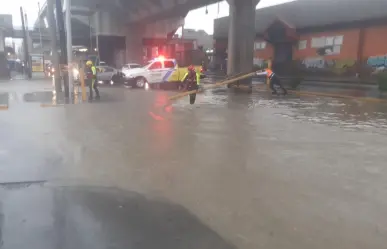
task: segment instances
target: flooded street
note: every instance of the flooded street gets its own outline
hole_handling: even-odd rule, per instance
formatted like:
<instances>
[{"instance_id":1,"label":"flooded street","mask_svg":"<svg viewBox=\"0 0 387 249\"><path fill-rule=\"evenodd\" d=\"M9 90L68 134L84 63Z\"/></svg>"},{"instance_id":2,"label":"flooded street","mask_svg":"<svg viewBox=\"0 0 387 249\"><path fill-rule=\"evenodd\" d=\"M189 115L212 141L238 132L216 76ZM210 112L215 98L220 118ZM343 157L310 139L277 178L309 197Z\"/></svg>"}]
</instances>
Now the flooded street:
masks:
<instances>
[{"instance_id":1,"label":"flooded street","mask_svg":"<svg viewBox=\"0 0 387 249\"><path fill-rule=\"evenodd\" d=\"M23 92L14 85L0 95L1 104L8 104L10 109L0 112L0 184L0 228L0 249L19 248L30 244L34 248L52 248L50 243L44 244L34 237L26 237L26 244L18 244L18 238L13 235L22 226L25 232L33 229L37 238L43 235L36 230L71 231L72 226L77 227L77 233L61 239L68 242L63 248L74 248L81 245L86 248L128 248L134 245L138 248L170 248L311 249L327 249L384 248L387 243L387 168L387 104L338 99L323 97L273 96L266 91L257 89L250 95L240 90L221 88L198 94L196 105L189 105L188 96L169 105L168 98L174 92L133 90L119 87L101 88L101 102L74 104L45 108L39 107L42 102L51 103L51 94L31 94L31 88ZM43 225L31 217L55 216L59 209L72 216L59 227L55 218L41 218ZM12 185L24 182L45 183L14 189ZM51 240L54 245L59 239L54 236ZM120 191L110 194L111 187ZM124 198L122 192L133 193ZM150 238L154 244L142 242ZM32 92L44 91L43 87ZM57 187L66 191L56 192ZM113 244L104 244L108 240ZM132 239L138 242L127 242Z\"/></svg>"}]
</instances>

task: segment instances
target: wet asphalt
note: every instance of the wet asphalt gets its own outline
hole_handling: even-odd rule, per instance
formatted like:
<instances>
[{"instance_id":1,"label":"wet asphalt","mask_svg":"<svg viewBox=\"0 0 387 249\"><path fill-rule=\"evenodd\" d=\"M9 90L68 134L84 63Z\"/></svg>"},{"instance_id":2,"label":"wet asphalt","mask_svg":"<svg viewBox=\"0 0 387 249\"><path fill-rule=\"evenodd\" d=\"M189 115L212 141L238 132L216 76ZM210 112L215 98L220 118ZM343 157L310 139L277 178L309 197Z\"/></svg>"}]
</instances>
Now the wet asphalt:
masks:
<instances>
[{"instance_id":1,"label":"wet asphalt","mask_svg":"<svg viewBox=\"0 0 387 249\"><path fill-rule=\"evenodd\" d=\"M62 105L60 94L54 99L50 82L14 81L0 84L0 105L7 105L9 109L0 111L0 249L31 248L205 248L325 249L385 248L387 241L387 189L386 152L387 104L322 97L273 96L263 89L255 89L252 95L242 90L219 88L198 95L196 105L189 105L187 96L170 104L167 99L174 92L133 90L120 87L101 87L101 102ZM41 104L60 104L50 107L41 107Z\"/></svg>"}]
</instances>

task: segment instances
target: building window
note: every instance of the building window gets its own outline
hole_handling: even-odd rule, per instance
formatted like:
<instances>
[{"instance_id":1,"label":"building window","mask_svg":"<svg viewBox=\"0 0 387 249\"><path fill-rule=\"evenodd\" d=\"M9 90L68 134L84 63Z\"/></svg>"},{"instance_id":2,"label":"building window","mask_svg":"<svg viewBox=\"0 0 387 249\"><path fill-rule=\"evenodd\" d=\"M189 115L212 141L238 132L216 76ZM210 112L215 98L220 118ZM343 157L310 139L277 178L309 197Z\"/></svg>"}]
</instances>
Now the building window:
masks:
<instances>
[{"instance_id":1,"label":"building window","mask_svg":"<svg viewBox=\"0 0 387 249\"><path fill-rule=\"evenodd\" d=\"M342 35L340 36L336 36L322 37L312 38L312 41L311 46L313 48L319 48L327 46L342 45L343 43L343 37Z\"/></svg>"},{"instance_id":2,"label":"building window","mask_svg":"<svg viewBox=\"0 0 387 249\"><path fill-rule=\"evenodd\" d=\"M343 43L343 36L342 35L340 36L335 36L334 41L334 45L342 45Z\"/></svg>"},{"instance_id":3,"label":"building window","mask_svg":"<svg viewBox=\"0 0 387 249\"><path fill-rule=\"evenodd\" d=\"M255 47L254 45L255 50L264 50L266 47L266 42L255 42Z\"/></svg>"},{"instance_id":4,"label":"building window","mask_svg":"<svg viewBox=\"0 0 387 249\"><path fill-rule=\"evenodd\" d=\"M307 47L307 40L303 40L299 41L298 45L298 49L301 50L308 48Z\"/></svg>"},{"instance_id":5,"label":"building window","mask_svg":"<svg viewBox=\"0 0 387 249\"><path fill-rule=\"evenodd\" d=\"M333 54L340 54L341 50L341 46L339 45L335 45L337 46L333 46Z\"/></svg>"},{"instance_id":6,"label":"building window","mask_svg":"<svg viewBox=\"0 0 387 249\"><path fill-rule=\"evenodd\" d=\"M330 54L339 54L341 50L341 46L343 45L343 37L341 34L340 36L336 36L320 37L312 38L311 47L314 48L325 48L326 46L327 55Z\"/></svg>"},{"instance_id":7,"label":"building window","mask_svg":"<svg viewBox=\"0 0 387 249\"><path fill-rule=\"evenodd\" d=\"M311 45L312 48L320 48L325 46L326 39L324 38L326 37L319 37L317 38L312 38Z\"/></svg>"}]
</instances>

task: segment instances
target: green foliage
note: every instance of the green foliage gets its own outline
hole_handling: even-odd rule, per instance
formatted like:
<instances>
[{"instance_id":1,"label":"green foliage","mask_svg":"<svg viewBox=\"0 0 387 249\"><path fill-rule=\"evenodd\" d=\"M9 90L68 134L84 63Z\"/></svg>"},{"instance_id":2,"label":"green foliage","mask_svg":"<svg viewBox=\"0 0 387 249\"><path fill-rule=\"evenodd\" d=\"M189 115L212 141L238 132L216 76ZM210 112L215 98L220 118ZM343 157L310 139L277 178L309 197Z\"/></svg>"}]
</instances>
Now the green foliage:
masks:
<instances>
[{"instance_id":1,"label":"green foliage","mask_svg":"<svg viewBox=\"0 0 387 249\"><path fill-rule=\"evenodd\" d=\"M383 91L387 91L387 71L384 71L377 74L377 75L379 90L385 92Z\"/></svg>"}]
</instances>

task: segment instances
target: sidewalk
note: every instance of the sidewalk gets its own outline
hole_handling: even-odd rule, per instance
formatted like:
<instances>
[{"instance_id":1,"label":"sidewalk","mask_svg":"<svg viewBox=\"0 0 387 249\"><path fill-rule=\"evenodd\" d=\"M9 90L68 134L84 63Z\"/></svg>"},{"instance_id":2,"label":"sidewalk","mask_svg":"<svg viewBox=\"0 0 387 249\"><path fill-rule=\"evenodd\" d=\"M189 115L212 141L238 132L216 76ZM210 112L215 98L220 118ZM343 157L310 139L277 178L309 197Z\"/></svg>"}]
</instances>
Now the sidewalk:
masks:
<instances>
[{"instance_id":1,"label":"sidewalk","mask_svg":"<svg viewBox=\"0 0 387 249\"><path fill-rule=\"evenodd\" d=\"M364 98L362 99L372 101L387 100L387 96L379 91L377 85L363 84L352 84L339 82L309 81L303 81L302 83L293 93L300 95L303 94L307 94L316 95L328 97L351 98ZM259 78L261 79L253 78L253 85L266 88L265 79ZM225 78L220 76L208 76L206 83L212 84ZM283 82L284 86L291 89L287 82Z\"/></svg>"}]
</instances>

